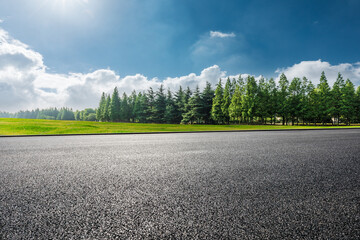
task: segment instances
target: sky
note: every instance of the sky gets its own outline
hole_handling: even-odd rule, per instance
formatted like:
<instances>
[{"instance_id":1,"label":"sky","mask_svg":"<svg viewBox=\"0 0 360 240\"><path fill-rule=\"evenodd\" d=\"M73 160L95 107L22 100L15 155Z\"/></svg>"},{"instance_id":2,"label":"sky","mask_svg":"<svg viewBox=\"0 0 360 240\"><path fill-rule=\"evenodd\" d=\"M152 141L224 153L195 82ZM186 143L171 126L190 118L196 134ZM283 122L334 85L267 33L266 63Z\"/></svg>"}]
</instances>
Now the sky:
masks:
<instances>
[{"instance_id":1,"label":"sky","mask_svg":"<svg viewBox=\"0 0 360 240\"><path fill-rule=\"evenodd\" d=\"M102 91L110 93L116 85L120 91L129 93L134 89L140 91L152 87L156 89L162 83L168 88L175 90L181 85L202 88L207 80L215 86L219 78L234 77L244 74L277 78L283 71L289 79L306 76L316 84L319 80L321 71L325 71L330 84L334 82L338 72L351 79L355 85L360 85L360 0L319 0L315 1L301 0L265 0L261 1L225 0L44 0L0 0L0 110L13 112L22 109L28 109L65 106L80 109L97 106Z\"/></svg>"}]
</instances>

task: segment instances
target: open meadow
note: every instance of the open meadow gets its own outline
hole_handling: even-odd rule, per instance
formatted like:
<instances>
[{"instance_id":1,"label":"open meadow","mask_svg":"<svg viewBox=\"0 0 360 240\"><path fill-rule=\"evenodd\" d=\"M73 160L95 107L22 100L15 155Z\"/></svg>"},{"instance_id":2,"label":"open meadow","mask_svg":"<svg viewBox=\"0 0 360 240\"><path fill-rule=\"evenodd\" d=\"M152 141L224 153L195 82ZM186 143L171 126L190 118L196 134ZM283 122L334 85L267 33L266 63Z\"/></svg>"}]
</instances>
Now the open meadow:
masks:
<instances>
[{"instance_id":1,"label":"open meadow","mask_svg":"<svg viewBox=\"0 0 360 240\"><path fill-rule=\"evenodd\" d=\"M114 133L130 133L153 132L183 132L206 131L227 131L250 130L272 130L279 129L283 130L290 129L309 129L332 128L338 128L338 126L293 126L271 125L195 125L173 124L132 123L97 122L81 121L48 120L32 119L24 119L4 118L0 118L0 135L45 135L68 134L91 134ZM354 125L350 126L339 126L342 128L347 128L360 127L359 125Z\"/></svg>"}]
</instances>

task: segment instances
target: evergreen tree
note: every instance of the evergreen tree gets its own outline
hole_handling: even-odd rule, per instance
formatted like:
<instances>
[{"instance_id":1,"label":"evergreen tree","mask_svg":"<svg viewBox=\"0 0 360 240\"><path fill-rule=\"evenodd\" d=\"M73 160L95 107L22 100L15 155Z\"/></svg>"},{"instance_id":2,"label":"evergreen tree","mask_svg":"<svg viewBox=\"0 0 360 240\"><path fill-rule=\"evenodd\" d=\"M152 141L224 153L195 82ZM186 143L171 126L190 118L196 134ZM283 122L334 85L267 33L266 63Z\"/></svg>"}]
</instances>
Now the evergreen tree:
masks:
<instances>
[{"instance_id":1,"label":"evergreen tree","mask_svg":"<svg viewBox=\"0 0 360 240\"><path fill-rule=\"evenodd\" d=\"M124 92L122 97L121 100L121 118L123 121L130 122L130 121L132 114L131 104L129 98L125 92Z\"/></svg>"},{"instance_id":2,"label":"evergreen tree","mask_svg":"<svg viewBox=\"0 0 360 240\"><path fill-rule=\"evenodd\" d=\"M99 107L96 112L96 118L98 121L102 121L104 120L102 114L104 110L106 103L106 99L105 94L103 91L101 98L100 97Z\"/></svg>"},{"instance_id":3,"label":"evergreen tree","mask_svg":"<svg viewBox=\"0 0 360 240\"><path fill-rule=\"evenodd\" d=\"M202 114L202 109L203 109L201 97L199 89L199 87L197 86L195 91L191 98L190 98L188 103L187 112L183 114L182 124L183 123L192 123L196 122L197 123L201 123L203 115Z\"/></svg>"},{"instance_id":4,"label":"evergreen tree","mask_svg":"<svg viewBox=\"0 0 360 240\"><path fill-rule=\"evenodd\" d=\"M112 122L116 122L120 121L121 115L120 102L119 95L117 87L115 87L111 98L110 106L110 110L109 115L110 115L110 119Z\"/></svg>"},{"instance_id":5,"label":"evergreen tree","mask_svg":"<svg viewBox=\"0 0 360 240\"><path fill-rule=\"evenodd\" d=\"M261 77L259 81L257 95L258 96L257 98L258 102L256 103L257 107L256 112L256 116L260 117L261 123L264 123L264 119L266 124L266 118L270 116L268 109L269 109L270 97L269 87L267 83L263 77Z\"/></svg>"},{"instance_id":6,"label":"evergreen tree","mask_svg":"<svg viewBox=\"0 0 360 240\"><path fill-rule=\"evenodd\" d=\"M341 111L345 120L348 126L350 124L354 117L355 107L355 89L353 83L348 79L347 79L344 87L342 93L343 91L341 102Z\"/></svg>"},{"instance_id":7,"label":"evergreen tree","mask_svg":"<svg viewBox=\"0 0 360 240\"><path fill-rule=\"evenodd\" d=\"M167 93L166 100L166 105L165 118L165 122L168 123L177 123L177 110L175 102L172 95L172 93L169 88Z\"/></svg>"},{"instance_id":8,"label":"evergreen tree","mask_svg":"<svg viewBox=\"0 0 360 240\"><path fill-rule=\"evenodd\" d=\"M111 99L110 95L107 95L105 106L102 113L102 119L105 121L110 121L110 117L111 105Z\"/></svg>"},{"instance_id":9,"label":"evergreen tree","mask_svg":"<svg viewBox=\"0 0 360 240\"><path fill-rule=\"evenodd\" d=\"M184 113L185 105L184 106L185 100L185 94L181 86L180 86L178 91L175 94L175 106L176 110L174 123L180 123L182 120L182 114Z\"/></svg>"},{"instance_id":10,"label":"evergreen tree","mask_svg":"<svg viewBox=\"0 0 360 240\"><path fill-rule=\"evenodd\" d=\"M216 89L215 91L215 95L213 99L212 110L212 118L215 122L219 123L223 123L225 119L222 109L223 101L223 91L222 83L221 79L220 79Z\"/></svg>"},{"instance_id":11,"label":"evergreen tree","mask_svg":"<svg viewBox=\"0 0 360 240\"><path fill-rule=\"evenodd\" d=\"M130 121L131 120L132 122L136 122L135 121L134 109L137 96L135 89L134 91L133 89L132 93L128 99L129 105L130 110L129 108Z\"/></svg>"},{"instance_id":12,"label":"evergreen tree","mask_svg":"<svg viewBox=\"0 0 360 240\"><path fill-rule=\"evenodd\" d=\"M206 82L206 86L201 94L202 106L201 114L202 114L205 125L211 123L211 118L212 102L215 95L214 96L214 91L212 88L210 83L208 82Z\"/></svg>"},{"instance_id":13,"label":"evergreen tree","mask_svg":"<svg viewBox=\"0 0 360 240\"><path fill-rule=\"evenodd\" d=\"M159 123L165 123L166 102L166 97L164 92L164 88L162 84L161 84L156 94L154 109L154 122Z\"/></svg>"},{"instance_id":14,"label":"evergreen tree","mask_svg":"<svg viewBox=\"0 0 360 240\"><path fill-rule=\"evenodd\" d=\"M231 120L236 120L240 122L238 123L241 123L242 111L242 105L241 101L242 99L242 95L241 88L239 84L235 84L235 91L232 97L230 106L229 107L229 113Z\"/></svg>"},{"instance_id":15,"label":"evergreen tree","mask_svg":"<svg viewBox=\"0 0 360 240\"><path fill-rule=\"evenodd\" d=\"M289 114L288 100L289 92L288 87L289 89L289 82L286 77L284 73L282 73L280 77L279 84L278 99L279 107L278 111L279 111L280 116L282 116L282 123L284 126L286 122L287 124L287 118Z\"/></svg>"},{"instance_id":16,"label":"evergreen tree","mask_svg":"<svg viewBox=\"0 0 360 240\"><path fill-rule=\"evenodd\" d=\"M319 117L323 125L327 122L330 116L331 96L330 88L329 86L324 72L321 73L320 82L318 86L319 100L319 110L318 108Z\"/></svg>"},{"instance_id":17,"label":"evergreen tree","mask_svg":"<svg viewBox=\"0 0 360 240\"><path fill-rule=\"evenodd\" d=\"M358 124L359 122L360 124L360 86L358 86L356 90L355 103L355 118Z\"/></svg>"},{"instance_id":18,"label":"evergreen tree","mask_svg":"<svg viewBox=\"0 0 360 240\"><path fill-rule=\"evenodd\" d=\"M258 98L257 93L258 95L258 89L256 81L254 77L252 76L248 76L246 82L245 87L245 91L242 97L241 106L242 104L242 114L244 119L248 122L252 123L255 116L257 106Z\"/></svg>"},{"instance_id":19,"label":"evergreen tree","mask_svg":"<svg viewBox=\"0 0 360 240\"><path fill-rule=\"evenodd\" d=\"M146 103L146 110L147 122L154 122L156 121L155 116L155 94L152 88L150 87L146 95L146 99L145 97Z\"/></svg>"},{"instance_id":20,"label":"evergreen tree","mask_svg":"<svg viewBox=\"0 0 360 240\"><path fill-rule=\"evenodd\" d=\"M342 92L345 85L344 79L343 79L341 74L339 73L338 72L338 76L335 82L331 91L331 100L330 112L333 117L338 124L339 125L341 113L341 112Z\"/></svg>"},{"instance_id":21,"label":"evergreen tree","mask_svg":"<svg viewBox=\"0 0 360 240\"><path fill-rule=\"evenodd\" d=\"M269 89L269 107L268 111L270 116L271 125L273 122L275 125L276 121L276 115L278 112L278 105L279 107L278 98L278 91L275 80L272 77L269 81L268 85Z\"/></svg>"},{"instance_id":22,"label":"evergreen tree","mask_svg":"<svg viewBox=\"0 0 360 240\"><path fill-rule=\"evenodd\" d=\"M231 85L230 78L227 78L227 79L223 93L223 98L221 108L223 113L224 121L227 123L229 123L230 118L229 113L229 107L231 103Z\"/></svg>"},{"instance_id":23,"label":"evergreen tree","mask_svg":"<svg viewBox=\"0 0 360 240\"><path fill-rule=\"evenodd\" d=\"M291 82L289 88L289 112L291 119L292 125L294 125L294 122L297 121L297 124L301 113L302 103L301 104L302 90L302 84L300 78L295 77Z\"/></svg>"}]
</instances>

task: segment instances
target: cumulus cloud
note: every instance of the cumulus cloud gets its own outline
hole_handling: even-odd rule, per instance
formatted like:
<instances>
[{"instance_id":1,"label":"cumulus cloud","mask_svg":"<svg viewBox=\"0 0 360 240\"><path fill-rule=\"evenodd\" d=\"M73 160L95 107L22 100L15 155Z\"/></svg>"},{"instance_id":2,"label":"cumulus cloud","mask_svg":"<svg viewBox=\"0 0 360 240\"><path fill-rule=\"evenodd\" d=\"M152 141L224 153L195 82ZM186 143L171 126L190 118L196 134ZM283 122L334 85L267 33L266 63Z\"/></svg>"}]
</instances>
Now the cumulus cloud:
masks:
<instances>
[{"instance_id":1,"label":"cumulus cloud","mask_svg":"<svg viewBox=\"0 0 360 240\"><path fill-rule=\"evenodd\" d=\"M11 37L7 32L0 28L0 111L9 111L13 112L23 109L31 109L38 108L67 106L76 109L81 109L89 107L97 107L100 96L102 92L111 93L115 86L118 87L120 92L125 92L129 94L135 89L138 91L145 91L151 87L156 90L162 84L167 88L176 91L181 86L188 86L193 89L197 86L204 88L207 81L214 86L220 78L226 77L226 72L221 70L219 66L215 65L205 69L198 75L194 73L184 76L163 79L153 78L150 79L143 75L139 74L121 77L110 69L101 69L88 73L75 73L61 74L49 73L43 59L41 54L31 49L25 44Z\"/></svg>"},{"instance_id":2,"label":"cumulus cloud","mask_svg":"<svg viewBox=\"0 0 360 240\"><path fill-rule=\"evenodd\" d=\"M280 68L275 71L279 74L278 79L281 73L284 73L290 81L292 79L295 77L302 77L304 76L311 80L315 84L319 83L320 76L322 71L324 71L330 85L332 85L335 81L339 72L342 74L344 79L349 78L356 86L360 85L360 62L354 63L353 64L349 63L343 63L336 65L332 65L328 62L319 60L315 61L303 61L292 66L284 68Z\"/></svg>"},{"instance_id":3,"label":"cumulus cloud","mask_svg":"<svg viewBox=\"0 0 360 240\"><path fill-rule=\"evenodd\" d=\"M231 32L232 33L225 33L217 31L210 31L210 37L213 38L225 38L234 37L236 36L235 33Z\"/></svg>"},{"instance_id":4,"label":"cumulus cloud","mask_svg":"<svg viewBox=\"0 0 360 240\"><path fill-rule=\"evenodd\" d=\"M206 82L210 82L214 88L220 78L238 78L239 74L230 76L217 65L203 69L200 74L191 73L187 75L178 77L170 77L163 79L153 78L149 78L141 74L132 75L121 77L111 69L100 69L87 73L71 73L63 74L49 73L45 64L44 64L42 55L18 40L12 38L7 32L0 28L0 111L9 111L13 112L23 109L28 109L66 106L75 109L83 109L89 107L97 107L100 96L102 92L110 94L116 85L121 93L124 92L130 94L134 89L138 92L147 90L151 87L156 91L161 84L175 92L181 86L185 87L188 86L193 90L198 85L202 90L205 86ZM334 81L338 72L341 72L345 78L350 78L356 85L360 85L360 63L351 64L347 63L335 65L319 60L317 61L305 61L290 67L278 69L276 73L284 72L290 79L296 76L306 76L314 82L318 81L321 72L325 71L330 83ZM241 74L245 78L250 74Z\"/></svg>"}]
</instances>

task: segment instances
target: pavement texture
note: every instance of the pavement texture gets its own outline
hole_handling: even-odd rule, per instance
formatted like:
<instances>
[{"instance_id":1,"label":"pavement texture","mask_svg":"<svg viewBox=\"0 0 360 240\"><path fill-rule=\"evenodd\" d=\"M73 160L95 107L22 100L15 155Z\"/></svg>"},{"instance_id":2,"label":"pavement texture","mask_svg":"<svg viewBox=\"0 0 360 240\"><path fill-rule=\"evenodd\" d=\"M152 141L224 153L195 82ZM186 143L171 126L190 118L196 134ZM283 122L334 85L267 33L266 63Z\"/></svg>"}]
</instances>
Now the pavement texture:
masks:
<instances>
[{"instance_id":1,"label":"pavement texture","mask_svg":"<svg viewBox=\"0 0 360 240\"><path fill-rule=\"evenodd\" d=\"M0 138L0 239L360 239L360 129L344 130L210 133L133 135Z\"/></svg>"}]
</instances>

